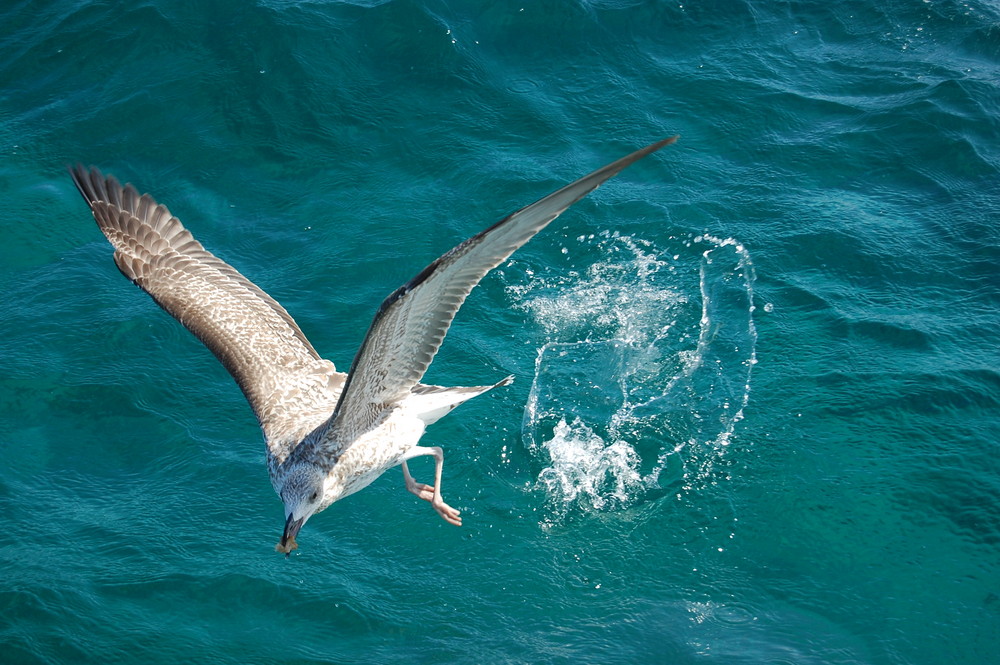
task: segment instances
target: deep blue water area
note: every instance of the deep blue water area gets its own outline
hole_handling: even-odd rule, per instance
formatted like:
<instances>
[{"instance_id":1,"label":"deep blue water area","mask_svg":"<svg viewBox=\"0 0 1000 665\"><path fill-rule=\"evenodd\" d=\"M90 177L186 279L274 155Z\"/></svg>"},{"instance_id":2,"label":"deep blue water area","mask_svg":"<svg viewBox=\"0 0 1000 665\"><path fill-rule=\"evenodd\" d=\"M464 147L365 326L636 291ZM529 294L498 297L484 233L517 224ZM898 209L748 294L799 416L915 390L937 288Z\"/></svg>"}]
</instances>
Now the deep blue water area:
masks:
<instances>
[{"instance_id":1,"label":"deep blue water area","mask_svg":"<svg viewBox=\"0 0 1000 665\"><path fill-rule=\"evenodd\" d=\"M453 0L192 2L9 1L0 8L0 657L3 663L694 663L983 665L1000 652L1000 9L988 0L457 2ZM93 164L166 204L204 245L284 304L319 352L346 371L380 301L440 254L521 206L640 146L677 133L680 141L637 164L576 205L480 283L460 312L425 381L445 385L489 384L513 373L515 383L473 400L428 429L423 442L445 448L444 497L463 512L464 526L453 528L407 491L397 470L310 520L291 558L274 553L284 514L267 478L261 434L236 384L203 346L117 271L107 244L65 171L69 163ZM433 464L417 460L413 473L429 478Z\"/></svg>"}]
</instances>

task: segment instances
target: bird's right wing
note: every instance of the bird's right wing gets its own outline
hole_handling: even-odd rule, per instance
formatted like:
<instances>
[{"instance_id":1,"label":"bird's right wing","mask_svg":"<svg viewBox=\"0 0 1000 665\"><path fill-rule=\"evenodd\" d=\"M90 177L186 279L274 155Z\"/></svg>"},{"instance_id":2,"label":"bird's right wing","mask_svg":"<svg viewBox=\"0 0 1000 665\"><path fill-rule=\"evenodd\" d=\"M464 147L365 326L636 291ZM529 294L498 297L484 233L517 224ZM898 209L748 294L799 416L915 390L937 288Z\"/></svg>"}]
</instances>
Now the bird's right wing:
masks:
<instances>
[{"instance_id":1,"label":"bird's right wing","mask_svg":"<svg viewBox=\"0 0 1000 665\"><path fill-rule=\"evenodd\" d=\"M293 439L320 425L329 417L346 376L336 372L332 363L322 360L285 308L232 267L206 250L168 209L129 185L123 185L94 168L88 170L79 165L69 170L75 184L90 207L98 225L115 249L114 260L123 274L148 293L165 310L181 322L207 346L237 381L259 420L272 452L283 460ZM300 422L302 418L311 419L311 425Z\"/></svg>"},{"instance_id":2,"label":"bird's right wing","mask_svg":"<svg viewBox=\"0 0 1000 665\"><path fill-rule=\"evenodd\" d=\"M337 407L326 428L301 446L297 454L309 454L307 447L319 448L314 453L335 456L357 436L377 425L386 412L401 403L420 381L440 346L456 313L472 289L483 277L574 203L634 162L675 141L677 137L671 137L634 152L591 173L505 218L484 231L463 242L433 262L410 281L395 291L382 303L354 360Z\"/></svg>"}]
</instances>

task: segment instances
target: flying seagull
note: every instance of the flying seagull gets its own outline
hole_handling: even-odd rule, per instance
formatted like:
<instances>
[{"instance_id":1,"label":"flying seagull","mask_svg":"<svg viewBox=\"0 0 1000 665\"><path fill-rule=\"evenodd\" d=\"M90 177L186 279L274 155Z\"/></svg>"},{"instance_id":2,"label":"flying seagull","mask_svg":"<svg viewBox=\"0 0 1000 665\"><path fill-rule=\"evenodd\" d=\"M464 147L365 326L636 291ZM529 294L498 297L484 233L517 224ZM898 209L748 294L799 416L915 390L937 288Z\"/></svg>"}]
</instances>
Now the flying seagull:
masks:
<instances>
[{"instance_id":1,"label":"flying seagull","mask_svg":"<svg viewBox=\"0 0 1000 665\"><path fill-rule=\"evenodd\" d=\"M382 302L347 374L337 371L333 363L320 356L285 309L235 269L205 249L164 205L92 167L72 166L70 174L112 247L119 270L201 340L234 377L259 421L266 442L269 477L285 508L285 528L276 549L286 555L298 547L295 539L307 519L339 500L364 488L392 466L401 465L407 490L429 503L447 523L461 525L460 512L444 502L441 492L442 448L417 446L425 428L461 403L512 380L511 376L491 386L445 387L420 383L460 306L478 282L570 206L629 165L675 141L676 136L652 144L607 165L512 214L439 257ZM435 457L434 486L415 482L406 461L423 454Z\"/></svg>"}]
</instances>

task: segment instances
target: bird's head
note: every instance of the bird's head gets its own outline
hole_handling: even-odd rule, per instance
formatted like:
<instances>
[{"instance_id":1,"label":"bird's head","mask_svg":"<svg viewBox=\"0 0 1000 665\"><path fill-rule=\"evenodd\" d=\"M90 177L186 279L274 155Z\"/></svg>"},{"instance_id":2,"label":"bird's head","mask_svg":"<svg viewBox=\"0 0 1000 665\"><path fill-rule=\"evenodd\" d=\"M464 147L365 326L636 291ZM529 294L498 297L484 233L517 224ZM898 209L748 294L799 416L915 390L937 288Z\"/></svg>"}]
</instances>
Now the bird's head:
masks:
<instances>
[{"instance_id":1,"label":"bird's head","mask_svg":"<svg viewBox=\"0 0 1000 665\"><path fill-rule=\"evenodd\" d=\"M288 472L280 489L279 493L284 504L286 520L281 540L276 546L275 550L287 555L299 546L294 539L309 517L320 510L324 499L324 488L325 474L321 468L311 463L299 463Z\"/></svg>"}]
</instances>

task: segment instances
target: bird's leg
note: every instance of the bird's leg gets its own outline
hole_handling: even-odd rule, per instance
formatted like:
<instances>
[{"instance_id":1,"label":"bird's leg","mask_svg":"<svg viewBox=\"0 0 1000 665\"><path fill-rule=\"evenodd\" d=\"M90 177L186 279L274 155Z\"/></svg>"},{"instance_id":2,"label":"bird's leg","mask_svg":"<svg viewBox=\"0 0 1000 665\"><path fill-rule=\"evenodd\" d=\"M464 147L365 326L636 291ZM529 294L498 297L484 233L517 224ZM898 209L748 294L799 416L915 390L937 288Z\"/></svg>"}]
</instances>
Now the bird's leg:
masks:
<instances>
[{"instance_id":1,"label":"bird's leg","mask_svg":"<svg viewBox=\"0 0 1000 665\"><path fill-rule=\"evenodd\" d=\"M407 452L402 464L406 486L409 491L422 499L429 501L433 507L445 521L457 526L461 526L460 512L449 506L443 501L440 490L443 464L443 450L439 447L431 447L427 448L416 446ZM432 455L435 459L435 483L433 487L418 483L411 477L405 460L424 455Z\"/></svg>"}]
</instances>

